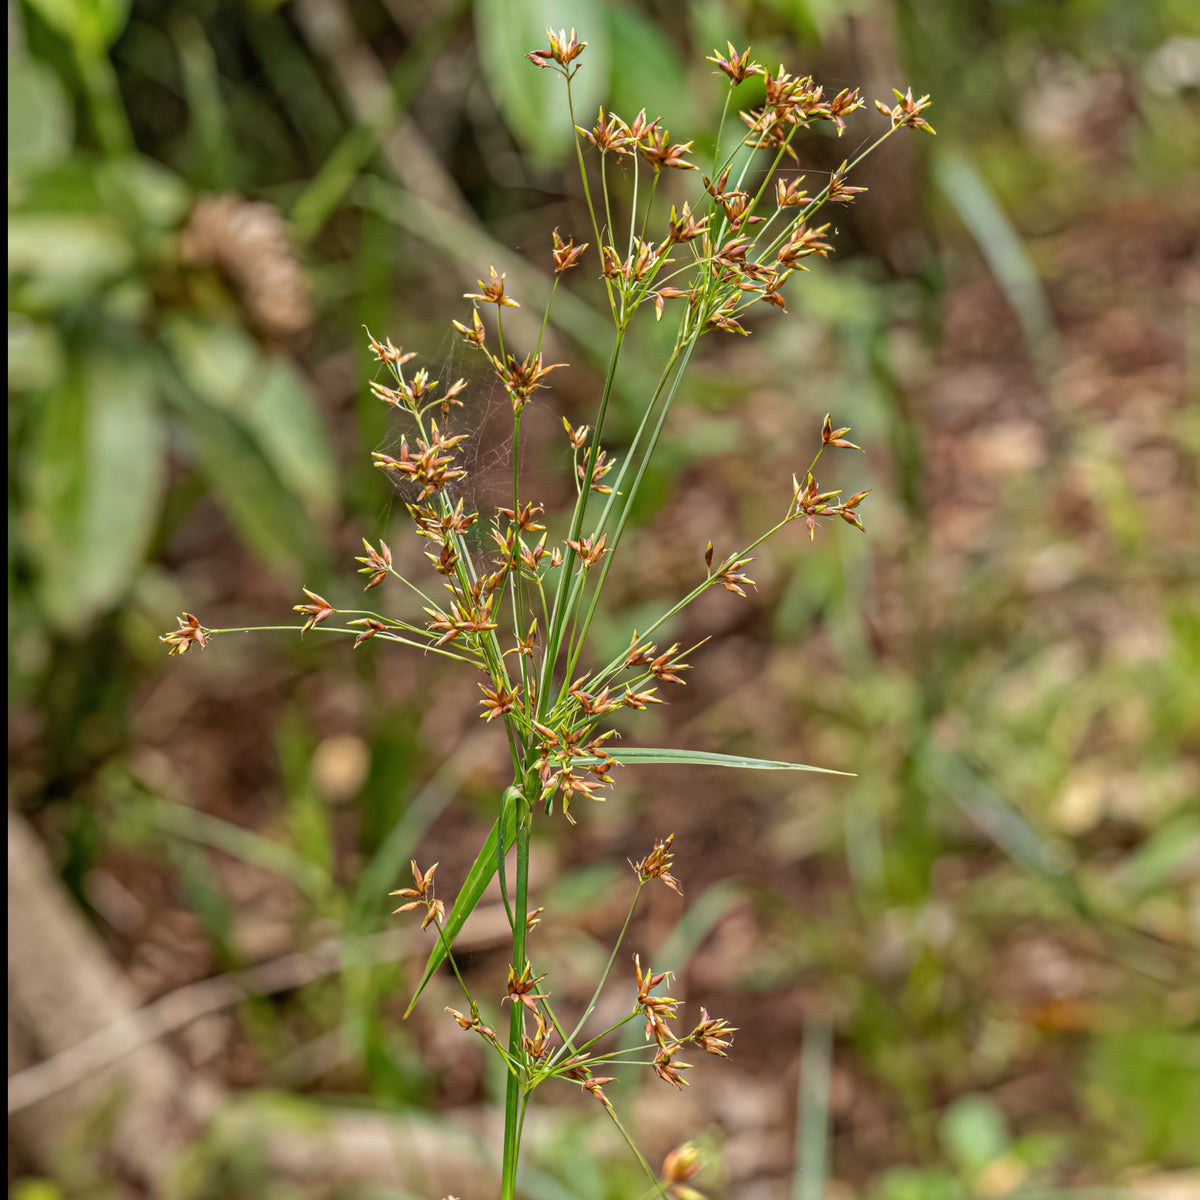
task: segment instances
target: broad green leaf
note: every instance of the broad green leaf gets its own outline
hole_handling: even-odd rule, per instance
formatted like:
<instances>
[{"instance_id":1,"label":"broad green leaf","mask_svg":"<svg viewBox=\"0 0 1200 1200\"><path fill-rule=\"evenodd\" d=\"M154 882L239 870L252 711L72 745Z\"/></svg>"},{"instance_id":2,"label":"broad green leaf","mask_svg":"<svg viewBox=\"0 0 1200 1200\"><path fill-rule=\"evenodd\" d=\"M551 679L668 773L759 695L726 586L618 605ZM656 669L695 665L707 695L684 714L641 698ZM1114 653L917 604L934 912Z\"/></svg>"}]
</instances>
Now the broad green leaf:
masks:
<instances>
[{"instance_id":1,"label":"broad green leaf","mask_svg":"<svg viewBox=\"0 0 1200 1200\"><path fill-rule=\"evenodd\" d=\"M609 94L612 108L628 122L644 107L650 121L661 117L674 142L687 142L693 137L690 131L695 123L695 110L685 68L675 41L667 35L662 24L631 7L613 5L609 12L612 43L612 76ZM595 111L580 112L577 108L576 115L581 126L590 127L596 116Z\"/></svg>"},{"instance_id":2,"label":"broad green leaf","mask_svg":"<svg viewBox=\"0 0 1200 1200\"><path fill-rule=\"evenodd\" d=\"M71 105L53 70L38 61L26 58L10 59L8 79L8 163L10 172L20 172L57 162L67 155L72 144L74 119Z\"/></svg>"},{"instance_id":3,"label":"broad green leaf","mask_svg":"<svg viewBox=\"0 0 1200 1200\"><path fill-rule=\"evenodd\" d=\"M443 926L444 937L437 939L431 952L420 980L404 1014L405 1019L410 1014L427 983L446 958L445 945L453 945L467 918L477 905L497 869L497 839L500 820L493 825L457 896L454 905ZM509 803L504 810L504 849L506 853L515 838L517 805Z\"/></svg>"},{"instance_id":4,"label":"broad green leaf","mask_svg":"<svg viewBox=\"0 0 1200 1200\"><path fill-rule=\"evenodd\" d=\"M35 391L52 387L60 380L65 368L63 349L56 328L53 324L35 322L18 313L10 312L8 316L8 382L11 390Z\"/></svg>"},{"instance_id":5,"label":"broad green leaf","mask_svg":"<svg viewBox=\"0 0 1200 1200\"><path fill-rule=\"evenodd\" d=\"M337 492L336 468L330 438L323 421L315 394L291 360L282 355L265 355L241 328L228 324L177 316L164 327L164 337L187 383L202 398L240 426L288 490L301 500L310 518L321 520L332 512Z\"/></svg>"},{"instance_id":6,"label":"broad green leaf","mask_svg":"<svg viewBox=\"0 0 1200 1200\"><path fill-rule=\"evenodd\" d=\"M608 15L604 5L596 0L475 0L476 46L484 78L511 131L531 156L544 162L559 161L573 141L564 81L549 70L534 67L525 57L529 51L547 47L547 28L576 30L579 39L589 44L576 63L581 67L571 84L576 123L589 129L596 119L599 104L606 99L610 66Z\"/></svg>"},{"instance_id":7,"label":"broad green leaf","mask_svg":"<svg viewBox=\"0 0 1200 1200\"><path fill-rule=\"evenodd\" d=\"M133 248L117 220L97 215L10 213L8 225L8 244L10 289L13 277L29 276L28 290L33 294L30 302L39 307L74 300L127 271L133 262Z\"/></svg>"},{"instance_id":8,"label":"broad green leaf","mask_svg":"<svg viewBox=\"0 0 1200 1200\"><path fill-rule=\"evenodd\" d=\"M105 49L113 43L124 28L129 16L130 0L30 0L31 5L46 22L86 52L94 53Z\"/></svg>"},{"instance_id":9,"label":"broad green leaf","mask_svg":"<svg viewBox=\"0 0 1200 1200\"><path fill-rule=\"evenodd\" d=\"M141 358L130 352L123 357L110 354L89 358L62 386L41 395L31 450L30 506L25 518L30 547L37 562L43 603L53 622L63 627L81 628L98 612L116 603L132 582L142 562L159 513L165 475L161 425L151 373Z\"/></svg>"},{"instance_id":10,"label":"broad green leaf","mask_svg":"<svg viewBox=\"0 0 1200 1200\"><path fill-rule=\"evenodd\" d=\"M610 751L612 758L624 765L649 764L676 764L724 767L759 770L794 770L853 777L853 773L789 762L754 758L743 756L690 750L657 748L617 748Z\"/></svg>"},{"instance_id":11,"label":"broad green leaf","mask_svg":"<svg viewBox=\"0 0 1200 1200\"><path fill-rule=\"evenodd\" d=\"M105 159L95 167L95 184L100 200L106 211L123 220L128 228L139 236L149 232L171 231L181 222L192 200L192 193L186 181L163 165L145 156L131 155Z\"/></svg>"}]
</instances>

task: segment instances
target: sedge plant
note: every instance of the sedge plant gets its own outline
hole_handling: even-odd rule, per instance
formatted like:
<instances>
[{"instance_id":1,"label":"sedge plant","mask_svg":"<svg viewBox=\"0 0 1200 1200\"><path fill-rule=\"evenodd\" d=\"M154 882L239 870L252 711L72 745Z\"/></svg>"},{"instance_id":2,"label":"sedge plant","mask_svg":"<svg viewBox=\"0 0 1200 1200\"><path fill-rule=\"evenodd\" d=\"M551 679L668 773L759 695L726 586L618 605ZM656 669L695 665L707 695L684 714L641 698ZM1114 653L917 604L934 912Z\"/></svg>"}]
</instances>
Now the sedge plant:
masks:
<instances>
[{"instance_id":1,"label":"sedge plant","mask_svg":"<svg viewBox=\"0 0 1200 1200\"><path fill-rule=\"evenodd\" d=\"M796 170L798 133L825 122L840 136L863 102L857 89L828 98L811 77L770 70L732 47L709 58L729 82L709 175L692 162L692 143L677 143L643 111L629 122L602 109L591 128L577 126L571 87L587 43L551 29L548 47L530 52L530 63L561 76L590 226L589 242L551 237L554 284L536 343L520 354L505 337L504 311L519 305L494 267L471 293L468 319L453 326L512 401L511 502L486 517L489 553L480 555L467 533L485 519L464 501L466 434L449 432L450 413L469 401L463 380L444 387L424 369L408 370L414 354L368 334L370 348L385 375L371 391L400 415L405 427L396 454L374 452L374 465L396 480L440 588L400 575L387 542L363 542L366 591L398 583L407 615L339 609L306 588L299 630L351 634L354 646L391 642L454 659L480 675L482 719L502 727L511 759L512 781L497 800L494 823L449 912L436 894L435 871L412 864L412 884L392 893L403 901L395 912L417 911L434 941L409 1011L436 970L448 964L462 989L464 1008L446 1010L465 1031L486 1040L507 1072L500 1196L513 1200L526 1111L538 1088L566 1083L590 1094L619 1128L648 1174L650 1194L688 1197L698 1162L682 1147L655 1173L634 1146L605 1090L614 1063L641 1063L672 1088L684 1087L687 1049L725 1057L734 1028L704 1011L685 1033L677 1026L678 1003L662 991L671 973L653 970L634 954L627 1013L614 1024L598 1031L589 1023L612 974L640 895L654 879L678 891L670 834L632 866L637 881L626 919L588 1004L572 1019L553 1005L551 988L531 955L528 938L541 910L529 908L529 851L532 825L560 814L573 824L572 805L603 798L623 765L669 762L761 769L820 770L805 765L686 750L621 747L608 715L661 703L659 690L683 684L690 652L659 633L711 587L744 597L753 580L746 574L758 545L796 524L812 538L821 520L833 517L862 530L859 511L867 493L820 489L815 473L826 449L857 449L826 415L809 465L793 476L791 495L775 525L718 561L710 540L696 585L605 662L593 659L589 634L631 513L696 349L708 335L747 335L746 317L761 303L785 312L785 287L810 258L829 255L828 226L815 220L829 206L849 203L864 190L848 181L862 159L901 128L932 130L922 116L930 99L896 91L894 105L875 102L887 123L877 138L810 193ZM542 343L560 276L586 262L590 246L614 330L607 368L591 425L563 423L577 498L552 539L543 505L522 491L519 464L523 413L561 364L544 362ZM511 934L507 1031L488 1027L454 957L456 936L496 875ZM674 323L675 337L656 380L644 388L639 422L619 465L604 448L605 422L631 324L642 317ZM232 630L208 628L188 612L162 640L178 655ZM762 104L741 115L738 135L729 133L733 89L748 79L761 85ZM696 172L701 184L691 199L666 207L666 173ZM644 1043L628 1048L615 1037L623 1025L644 1021ZM516 856L511 889L505 876L508 855Z\"/></svg>"}]
</instances>

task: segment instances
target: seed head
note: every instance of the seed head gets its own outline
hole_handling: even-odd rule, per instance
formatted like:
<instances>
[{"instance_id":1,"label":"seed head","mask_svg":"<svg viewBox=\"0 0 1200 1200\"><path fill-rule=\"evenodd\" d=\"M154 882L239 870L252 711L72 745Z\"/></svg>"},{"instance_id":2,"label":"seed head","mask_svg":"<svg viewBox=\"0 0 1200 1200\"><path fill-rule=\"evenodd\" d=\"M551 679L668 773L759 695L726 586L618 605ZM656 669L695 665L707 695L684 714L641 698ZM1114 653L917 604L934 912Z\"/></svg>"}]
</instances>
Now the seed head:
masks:
<instances>
[{"instance_id":1,"label":"seed head","mask_svg":"<svg viewBox=\"0 0 1200 1200\"><path fill-rule=\"evenodd\" d=\"M332 607L327 600L305 588L301 588L313 603L293 606L294 611L309 614L301 632L305 633L335 614L337 610Z\"/></svg>"},{"instance_id":2,"label":"seed head","mask_svg":"<svg viewBox=\"0 0 1200 1200\"><path fill-rule=\"evenodd\" d=\"M481 302L494 304L498 307L520 307L518 302L505 294L505 273L497 274L494 265L489 267L490 276L487 284L482 280L477 281L480 292L464 294L464 298L470 299Z\"/></svg>"},{"instance_id":3,"label":"seed head","mask_svg":"<svg viewBox=\"0 0 1200 1200\"><path fill-rule=\"evenodd\" d=\"M687 161L684 157L690 150L693 142L670 145L668 131L664 129L657 139L652 134L638 144L638 151L647 162L654 167L656 171L664 168L680 170L698 170L695 165Z\"/></svg>"},{"instance_id":4,"label":"seed head","mask_svg":"<svg viewBox=\"0 0 1200 1200\"><path fill-rule=\"evenodd\" d=\"M763 74L763 68L750 60L750 47L740 54L735 50L731 42L727 42L728 58L724 57L716 49L706 60L713 63L728 77L731 86L737 85L752 75Z\"/></svg>"},{"instance_id":5,"label":"seed head","mask_svg":"<svg viewBox=\"0 0 1200 1200\"><path fill-rule=\"evenodd\" d=\"M568 36L565 30L560 30L556 33L552 28L547 28L549 45L548 49L531 51L525 56L537 67L554 69L552 62L563 74L574 74L569 69L571 63L581 55L588 43L579 41L573 28Z\"/></svg>"},{"instance_id":6,"label":"seed head","mask_svg":"<svg viewBox=\"0 0 1200 1200\"><path fill-rule=\"evenodd\" d=\"M575 428L571 426L569 420L564 416L562 420L564 429L572 448L577 451L587 443L587 437L591 427L586 425Z\"/></svg>"},{"instance_id":7,"label":"seed head","mask_svg":"<svg viewBox=\"0 0 1200 1200\"><path fill-rule=\"evenodd\" d=\"M390 895L408 898L408 902L395 909L393 913L402 913L424 905L427 911L420 928L427 928L429 924L444 919L444 903L434 898L433 877L439 864L435 863L427 872L422 873L414 859L410 863L414 881L414 887L392 891Z\"/></svg>"},{"instance_id":8,"label":"seed head","mask_svg":"<svg viewBox=\"0 0 1200 1200\"><path fill-rule=\"evenodd\" d=\"M357 635L352 647L356 649L364 642L372 638L378 633L386 631L388 626L372 617L365 617L348 622L347 624L366 627Z\"/></svg>"},{"instance_id":9,"label":"seed head","mask_svg":"<svg viewBox=\"0 0 1200 1200\"><path fill-rule=\"evenodd\" d=\"M690 1068L691 1064L673 1061L680 1047L676 1044L668 1048L664 1047L660 1049L654 1061L653 1068L657 1075L679 1091L689 1082L683 1078L680 1072Z\"/></svg>"},{"instance_id":10,"label":"seed head","mask_svg":"<svg viewBox=\"0 0 1200 1200\"><path fill-rule=\"evenodd\" d=\"M382 343L378 342L367 329L367 334L371 351L375 354L377 361L388 363L394 367L399 367L412 360L415 356L414 352L405 353L394 345L389 337Z\"/></svg>"},{"instance_id":11,"label":"seed head","mask_svg":"<svg viewBox=\"0 0 1200 1200\"><path fill-rule=\"evenodd\" d=\"M358 573L371 576L363 591L379 586L387 576L392 567L392 555L387 543L382 541L378 552L364 537L363 544L367 552L366 556L357 556L356 561L365 564L360 568Z\"/></svg>"},{"instance_id":12,"label":"seed head","mask_svg":"<svg viewBox=\"0 0 1200 1200\"><path fill-rule=\"evenodd\" d=\"M865 187L852 187L845 184L844 179L849 163L845 160L838 169L832 174L828 185L827 198L832 203L851 203L855 196L869 190Z\"/></svg>"},{"instance_id":13,"label":"seed head","mask_svg":"<svg viewBox=\"0 0 1200 1200\"><path fill-rule=\"evenodd\" d=\"M928 94L915 100L910 86L903 95L898 89L892 89L898 103L890 108L883 102L876 100L875 105L878 111L891 118L892 128L905 126L916 129L924 129L933 134L937 132L919 115L931 105L931 100Z\"/></svg>"},{"instance_id":14,"label":"seed head","mask_svg":"<svg viewBox=\"0 0 1200 1200\"><path fill-rule=\"evenodd\" d=\"M679 895L683 894L678 881L669 871L673 858L670 849L674 836L673 832L663 841L656 839L652 852L637 863L631 864L642 884L653 878L658 878Z\"/></svg>"},{"instance_id":15,"label":"seed head","mask_svg":"<svg viewBox=\"0 0 1200 1200\"><path fill-rule=\"evenodd\" d=\"M553 247L552 254L556 275L561 273L577 265L581 256L588 247L588 243L576 247L572 238L565 243L560 239L557 228L553 233Z\"/></svg>"},{"instance_id":16,"label":"seed head","mask_svg":"<svg viewBox=\"0 0 1200 1200\"><path fill-rule=\"evenodd\" d=\"M703 1049L709 1054L727 1058L726 1048L731 1044L731 1034L738 1030L722 1019L712 1019L703 1007L700 1022L689 1036L689 1040Z\"/></svg>"},{"instance_id":17,"label":"seed head","mask_svg":"<svg viewBox=\"0 0 1200 1200\"><path fill-rule=\"evenodd\" d=\"M544 976L533 978L531 965L526 962L521 975L517 975L514 968L510 965L507 992L509 998L515 1002L521 1003L533 1013L538 1016L538 1010L535 1001L549 998L548 994L538 994L533 990Z\"/></svg>"},{"instance_id":18,"label":"seed head","mask_svg":"<svg viewBox=\"0 0 1200 1200\"><path fill-rule=\"evenodd\" d=\"M452 322L455 328L467 343L483 348L486 338L486 332L479 315L478 310L474 309L472 313L472 325L468 327L457 321Z\"/></svg>"},{"instance_id":19,"label":"seed head","mask_svg":"<svg viewBox=\"0 0 1200 1200\"><path fill-rule=\"evenodd\" d=\"M604 108L600 106L597 122L590 131L577 127L578 131L603 154L611 152L621 156L631 153L637 142L628 125L614 114L606 115Z\"/></svg>"},{"instance_id":20,"label":"seed head","mask_svg":"<svg viewBox=\"0 0 1200 1200\"><path fill-rule=\"evenodd\" d=\"M184 612L177 619L178 629L160 637L159 641L169 645L169 655L183 655L194 644L204 648L208 645L209 634L194 615Z\"/></svg>"},{"instance_id":21,"label":"seed head","mask_svg":"<svg viewBox=\"0 0 1200 1200\"><path fill-rule=\"evenodd\" d=\"M825 414L822 430L822 444L835 446L841 448L861 449L862 448L846 440L845 435L850 432L850 427L843 427L835 430L832 426L830 414Z\"/></svg>"}]
</instances>

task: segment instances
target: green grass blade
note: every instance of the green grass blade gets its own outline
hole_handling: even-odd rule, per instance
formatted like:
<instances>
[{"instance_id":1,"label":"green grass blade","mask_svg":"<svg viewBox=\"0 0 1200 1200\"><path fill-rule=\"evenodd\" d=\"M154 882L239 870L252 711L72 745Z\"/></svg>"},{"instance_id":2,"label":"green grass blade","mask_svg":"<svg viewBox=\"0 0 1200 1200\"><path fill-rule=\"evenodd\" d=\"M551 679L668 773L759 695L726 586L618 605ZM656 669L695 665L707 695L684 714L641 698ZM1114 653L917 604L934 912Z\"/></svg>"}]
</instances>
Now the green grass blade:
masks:
<instances>
[{"instance_id":1,"label":"green grass blade","mask_svg":"<svg viewBox=\"0 0 1200 1200\"><path fill-rule=\"evenodd\" d=\"M656 748L619 748L611 751L611 756L622 765L649 764L681 764L761 770L794 770L853 777L853 773L845 772L803 764L736 755L680 749Z\"/></svg>"},{"instance_id":2,"label":"green grass blade","mask_svg":"<svg viewBox=\"0 0 1200 1200\"><path fill-rule=\"evenodd\" d=\"M500 818L493 825L487 838L465 880L443 928L444 936L435 942L418 985L404 1013L405 1019L409 1016L427 983L446 958L446 946L452 947L467 918L477 905L490 881L497 871L497 839L500 822ZM504 823L504 851L510 847L515 837L517 805L505 804L502 816Z\"/></svg>"}]
</instances>

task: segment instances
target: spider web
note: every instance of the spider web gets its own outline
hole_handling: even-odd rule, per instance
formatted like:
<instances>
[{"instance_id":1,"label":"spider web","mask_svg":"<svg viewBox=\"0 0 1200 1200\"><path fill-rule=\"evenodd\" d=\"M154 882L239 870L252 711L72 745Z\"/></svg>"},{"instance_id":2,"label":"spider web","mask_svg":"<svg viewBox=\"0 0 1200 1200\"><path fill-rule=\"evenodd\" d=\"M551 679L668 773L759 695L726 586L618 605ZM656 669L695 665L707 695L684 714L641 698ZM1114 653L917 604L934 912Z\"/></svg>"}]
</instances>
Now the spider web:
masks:
<instances>
[{"instance_id":1,"label":"spider web","mask_svg":"<svg viewBox=\"0 0 1200 1200\"><path fill-rule=\"evenodd\" d=\"M477 570L491 553L490 522L496 506L511 506L511 473L513 446L513 424L511 400L476 348L468 345L456 331L446 333L434 359L419 354L405 366L406 379L423 367L440 383L431 400L436 401L458 378L467 381L459 404L443 415L435 406L424 419L436 421L443 433L467 435L455 453L466 475L443 492L452 505L461 498L467 512L479 512L479 518L463 537ZM387 435L376 449L388 454L397 454L403 436L412 443L417 435L415 420L403 410L396 409ZM395 472L386 472L392 483L394 493L383 514L390 524L397 498L405 504L417 502L421 487ZM382 365L379 379L391 386L395 381Z\"/></svg>"}]
</instances>

